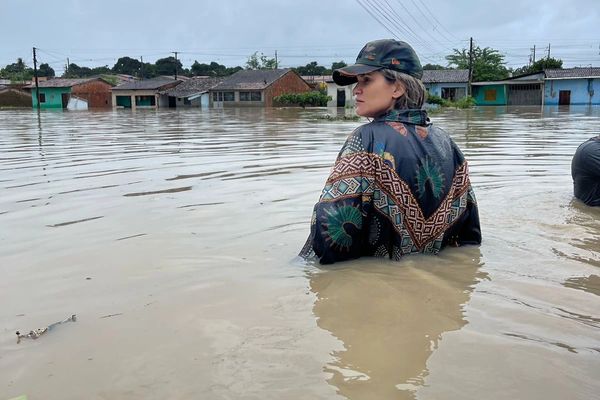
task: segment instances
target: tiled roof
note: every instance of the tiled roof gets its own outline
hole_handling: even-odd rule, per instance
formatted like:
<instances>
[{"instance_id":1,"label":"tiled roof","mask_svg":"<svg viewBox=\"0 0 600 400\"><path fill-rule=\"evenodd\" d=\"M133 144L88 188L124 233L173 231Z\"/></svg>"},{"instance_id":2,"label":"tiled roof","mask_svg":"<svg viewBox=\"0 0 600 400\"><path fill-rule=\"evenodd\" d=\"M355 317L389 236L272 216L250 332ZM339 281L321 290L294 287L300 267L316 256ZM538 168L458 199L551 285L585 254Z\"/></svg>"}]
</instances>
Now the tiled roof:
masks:
<instances>
[{"instance_id":1,"label":"tiled roof","mask_svg":"<svg viewBox=\"0 0 600 400\"><path fill-rule=\"evenodd\" d=\"M423 83L468 83L468 70L464 69L456 70L449 69L447 70L424 70L422 80Z\"/></svg>"},{"instance_id":2,"label":"tiled roof","mask_svg":"<svg viewBox=\"0 0 600 400\"><path fill-rule=\"evenodd\" d=\"M183 82L175 87L161 92L161 94L165 94L169 96L176 97L186 97L190 96L194 94L202 93L206 92L223 81L225 79L221 77L195 77Z\"/></svg>"},{"instance_id":3,"label":"tiled roof","mask_svg":"<svg viewBox=\"0 0 600 400\"><path fill-rule=\"evenodd\" d=\"M289 69L275 69L273 70L241 70L228 77L221 83L211 89L212 90L238 90L242 89L251 90L263 90L285 74L291 70Z\"/></svg>"},{"instance_id":4,"label":"tiled roof","mask_svg":"<svg viewBox=\"0 0 600 400\"><path fill-rule=\"evenodd\" d=\"M156 78L138 81L128 82L112 88L112 90L158 90L165 86L177 82L181 81L168 78L164 78Z\"/></svg>"},{"instance_id":5,"label":"tiled roof","mask_svg":"<svg viewBox=\"0 0 600 400\"><path fill-rule=\"evenodd\" d=\"M600 77L600 67L585 67L581 68L577 68L557 69L547 69L544 71L546 75L546 79L552 79L581 78L596 77Z\"/></svg>"},{"instance_id":6,"label":"tiled roof","mask_svg":"<svg viewBox=\"0 0 600 400\"><path fill-rule=\"evenodd\" d=\"M313 83L318 82L318 83L322 82L326 83L327 82L333 82L332 75L321 75L323 76L316 75L304 76L303 74L302 79L303 79L308 83Z\"/></svg>"},{"instance_id":7,"label":"tiled roof","mask_svg":"<svg viewBox=\"0 0 600 400\"><path fill-rule=\"evenodd\" d=\"M74 86L91 81L99 79L98 77L94 78L69 79L61 78L56 78L38 82L38 86L41 88L53 88L70 87ZM28 88L36 88L34 83L26 87Z\"/></svg>"}]
</instances>

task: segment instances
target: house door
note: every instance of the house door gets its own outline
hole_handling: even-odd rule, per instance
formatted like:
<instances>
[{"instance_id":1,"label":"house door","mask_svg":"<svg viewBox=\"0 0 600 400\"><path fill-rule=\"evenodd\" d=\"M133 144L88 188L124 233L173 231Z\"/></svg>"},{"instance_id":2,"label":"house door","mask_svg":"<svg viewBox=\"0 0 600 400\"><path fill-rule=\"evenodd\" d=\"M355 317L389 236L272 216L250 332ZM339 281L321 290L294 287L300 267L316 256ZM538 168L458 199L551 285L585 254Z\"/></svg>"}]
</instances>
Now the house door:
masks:
<instances>
[{"instance_id":1,"label":"house door","mask_svg":"<svg viewBox=\"0 0 600 400\"><path fill-rule=\"evenodd\" d=\"M176 97L169 96L168 99L168 107L171 108L175 108L176 106Z\"/></svg>"},{"instance_id":2,"label":"house door","mask_svg":"<svg viewBox=\"0 0 600 400\"><path fill-rule=\"evenodd\" d=\"M337 90L337 107L345 107L346 101L346 91L344 90Z\"/></svg>"},{"instance_id":3,"label":"house door","mask_svg":"<svg viewBox=\"0 0 600 400\"><path fill-rule=\"evenodd\" d=\"M62 93L61 97L62 101L62 108L67 108L69 100L70 97L68 93Z\"/></svg>"},{"instance_id":4,"label":"house door","mask_svg":"<svg viewBox=\"0 0 600 400\"><path fill-rule=\"evenodd\" d=\"M561 90L559 93L559 105L570 105L570 90Z\"/></svg>"}]
</instances>

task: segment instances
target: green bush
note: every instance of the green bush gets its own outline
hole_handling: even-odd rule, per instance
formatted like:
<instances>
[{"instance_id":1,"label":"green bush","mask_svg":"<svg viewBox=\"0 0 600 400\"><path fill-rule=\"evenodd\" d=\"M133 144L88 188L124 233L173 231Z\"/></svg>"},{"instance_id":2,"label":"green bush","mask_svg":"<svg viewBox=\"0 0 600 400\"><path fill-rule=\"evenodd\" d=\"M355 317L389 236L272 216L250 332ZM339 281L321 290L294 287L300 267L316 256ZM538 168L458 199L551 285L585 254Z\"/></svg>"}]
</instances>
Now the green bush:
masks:
<instances>
[{"instance_id":1,"label":"green bush","mask_svg":"<svg viewBox=\"0 0 600 400\"><path fill-rule=\"evenodd\" d=\"M427 95L426 102L430 104L436 104L442 106L448 106L448 101L438 96L432 94L428 92Z\"/></svg>"},{"instance_id":2,"label":"green bush","mask_svg":"<svg viewBox=\"0 0 600 400\"><path fill-rule=\"evenodd\" d=\"M442 107L452 107L464 109L471 108L477 104L474 98L470 96L467 96L456 101L452 101L444 99L438 96L428 93L427 94L427 98L426 102L430 104L436 104Z\"/></svg>"},{"instance_id":3,"label":"green bush","mask_svg":"<svg viewBox=\"0 0 600 400\"><path fill-rule=\"evenodd\" d=\"M476 105L476 102L474 98L470 96L466 96L466 97L460 99L452 104L456 107L462 109L471 108Z\"/></svg>"},{"instance_id":4,"label":"green bush","mask_svg":"<svg viewBox=\"0 0 600 400\"><path fill-rule=\"evenodd\" d=\"M320 92L310 91L312 92L296 93L286 93L282 95L275 97L274 101L277 105L286 106L314 107L319 107L326 106L327 102L331 100L331 97L324 94Z\"/></svg>"}]
</instances>

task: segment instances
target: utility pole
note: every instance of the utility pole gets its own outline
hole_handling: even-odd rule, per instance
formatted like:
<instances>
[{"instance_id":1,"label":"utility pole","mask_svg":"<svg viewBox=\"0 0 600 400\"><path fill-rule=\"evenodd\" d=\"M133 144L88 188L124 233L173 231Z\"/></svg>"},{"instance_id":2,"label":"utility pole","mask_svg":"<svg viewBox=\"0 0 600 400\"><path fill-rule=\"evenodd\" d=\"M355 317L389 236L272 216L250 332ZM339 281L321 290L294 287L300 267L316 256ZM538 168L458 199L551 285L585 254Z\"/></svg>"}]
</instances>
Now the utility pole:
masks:
<instances>
[{"instance_id":1,"label":"utility pole","mask_svg":"<svg viewBox=\"0 0 600 400\"><path fill-rule=\"evenodd\" d=\"M37 106L38 112L40 109L40 99L39 90L38 75L37 66L36 49L37 48L33 47L33 55L34 69L34 73L36 92Z\"/></svg>"},{"instance_id":2,"label":"utility pole","mask_svg":"<svg viewBox=\"0 0 600 400\"><path fill-rule=\"evenodd\" d=\"M468 78L467 95L471 97L472 91L472 85L473 65L473 39L471 36L470 40L469 57L469 65Z\"/></svg>"},{"instance_id":3,"label":"utility pole","mask_svg":"<svg viewBox=\"0 0 600 400\"><path fill-rule=\"evenodd\" d=\"M177 79L177 58L178 52L176 51L174 52L173 52L175 56L175 72L174 77L176 81Z\"/></svg>"},{"instance_id":4,"label":"utility pole","mask_svg":"<svg viewBox=\"0 0 600 400\"><path fill-rule=\"evenodd\" d=\"M144 76L143 69L143 56L140 56L141 63L140 70L140 80L143 80Z\"/></svg>"},{"instance_id":5,"label":"utility pole","mask_svg":"<svg viewBox=\"0 0 600 400\"><path fill-rule=\"evenodd\" d=\"M550 56L550 51L551 45L549 42L548 49L547 57L549 60Z\"/></svg>"},{"instance_id":6,"label":"utility pole","mask_svg":"<svg viewBox=\"0 0 600 400\"><path fill-rule=\"evenodd\" d=\"M535 64L536 60L536 46L534 43L533 50L533 64Z\"/></svg>"},{"instance_id":7,"label":"utility pole","mask_svg":"<svg viewBox=\"0 0 600 400\"><path fill-rule=\"evenodd\" d=\"M66 73L66 75L69 71L70 65L69 58L67 57Z\"/></svg>"},{"instance_id":8,"label":"utility pole","mask_svg":"<svg viewBox=\"0 0 600 400\"><path fill-rule=\"evenodd\" d=\"M277 54L277 50L275 50L275 69L278 69L278 61Z\"/></svg>"}]
</instances>

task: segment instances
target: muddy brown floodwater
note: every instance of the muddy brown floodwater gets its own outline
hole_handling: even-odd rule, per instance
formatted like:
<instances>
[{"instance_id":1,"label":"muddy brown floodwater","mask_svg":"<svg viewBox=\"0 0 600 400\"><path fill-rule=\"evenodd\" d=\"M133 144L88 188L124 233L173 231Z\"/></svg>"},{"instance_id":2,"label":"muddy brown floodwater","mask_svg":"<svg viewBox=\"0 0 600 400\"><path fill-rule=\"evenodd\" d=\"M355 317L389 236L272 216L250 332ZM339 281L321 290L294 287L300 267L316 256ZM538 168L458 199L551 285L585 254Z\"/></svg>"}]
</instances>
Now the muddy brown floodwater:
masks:
<instances>
[{"instance_id":1,"label":"muddy brown floodwater","mask_svg":"<svg viewBox=\"0 0 600 400\"><path fill-rule=\"evenodd\" d=\"M577 145L598 132L600 108L514 108L492 107L465 111L449 110L432 115L433 121L449 132L466 154L479 204L484 242L480 247L447 249L438 256L410 256L398 263L365 258L324 268L294 259L308 233L310 216L337 152L348 134L362 122L321 118L337 110L233 110L66 112L0 110L0 400L22 395L37 399L581 399L599 398L600 376L600 212L573 200L570 162ZM15 333L40 328L77 314L77 322L58 325L37 340L25 339L17 344Z\"/></svg>"}]
</instances>

